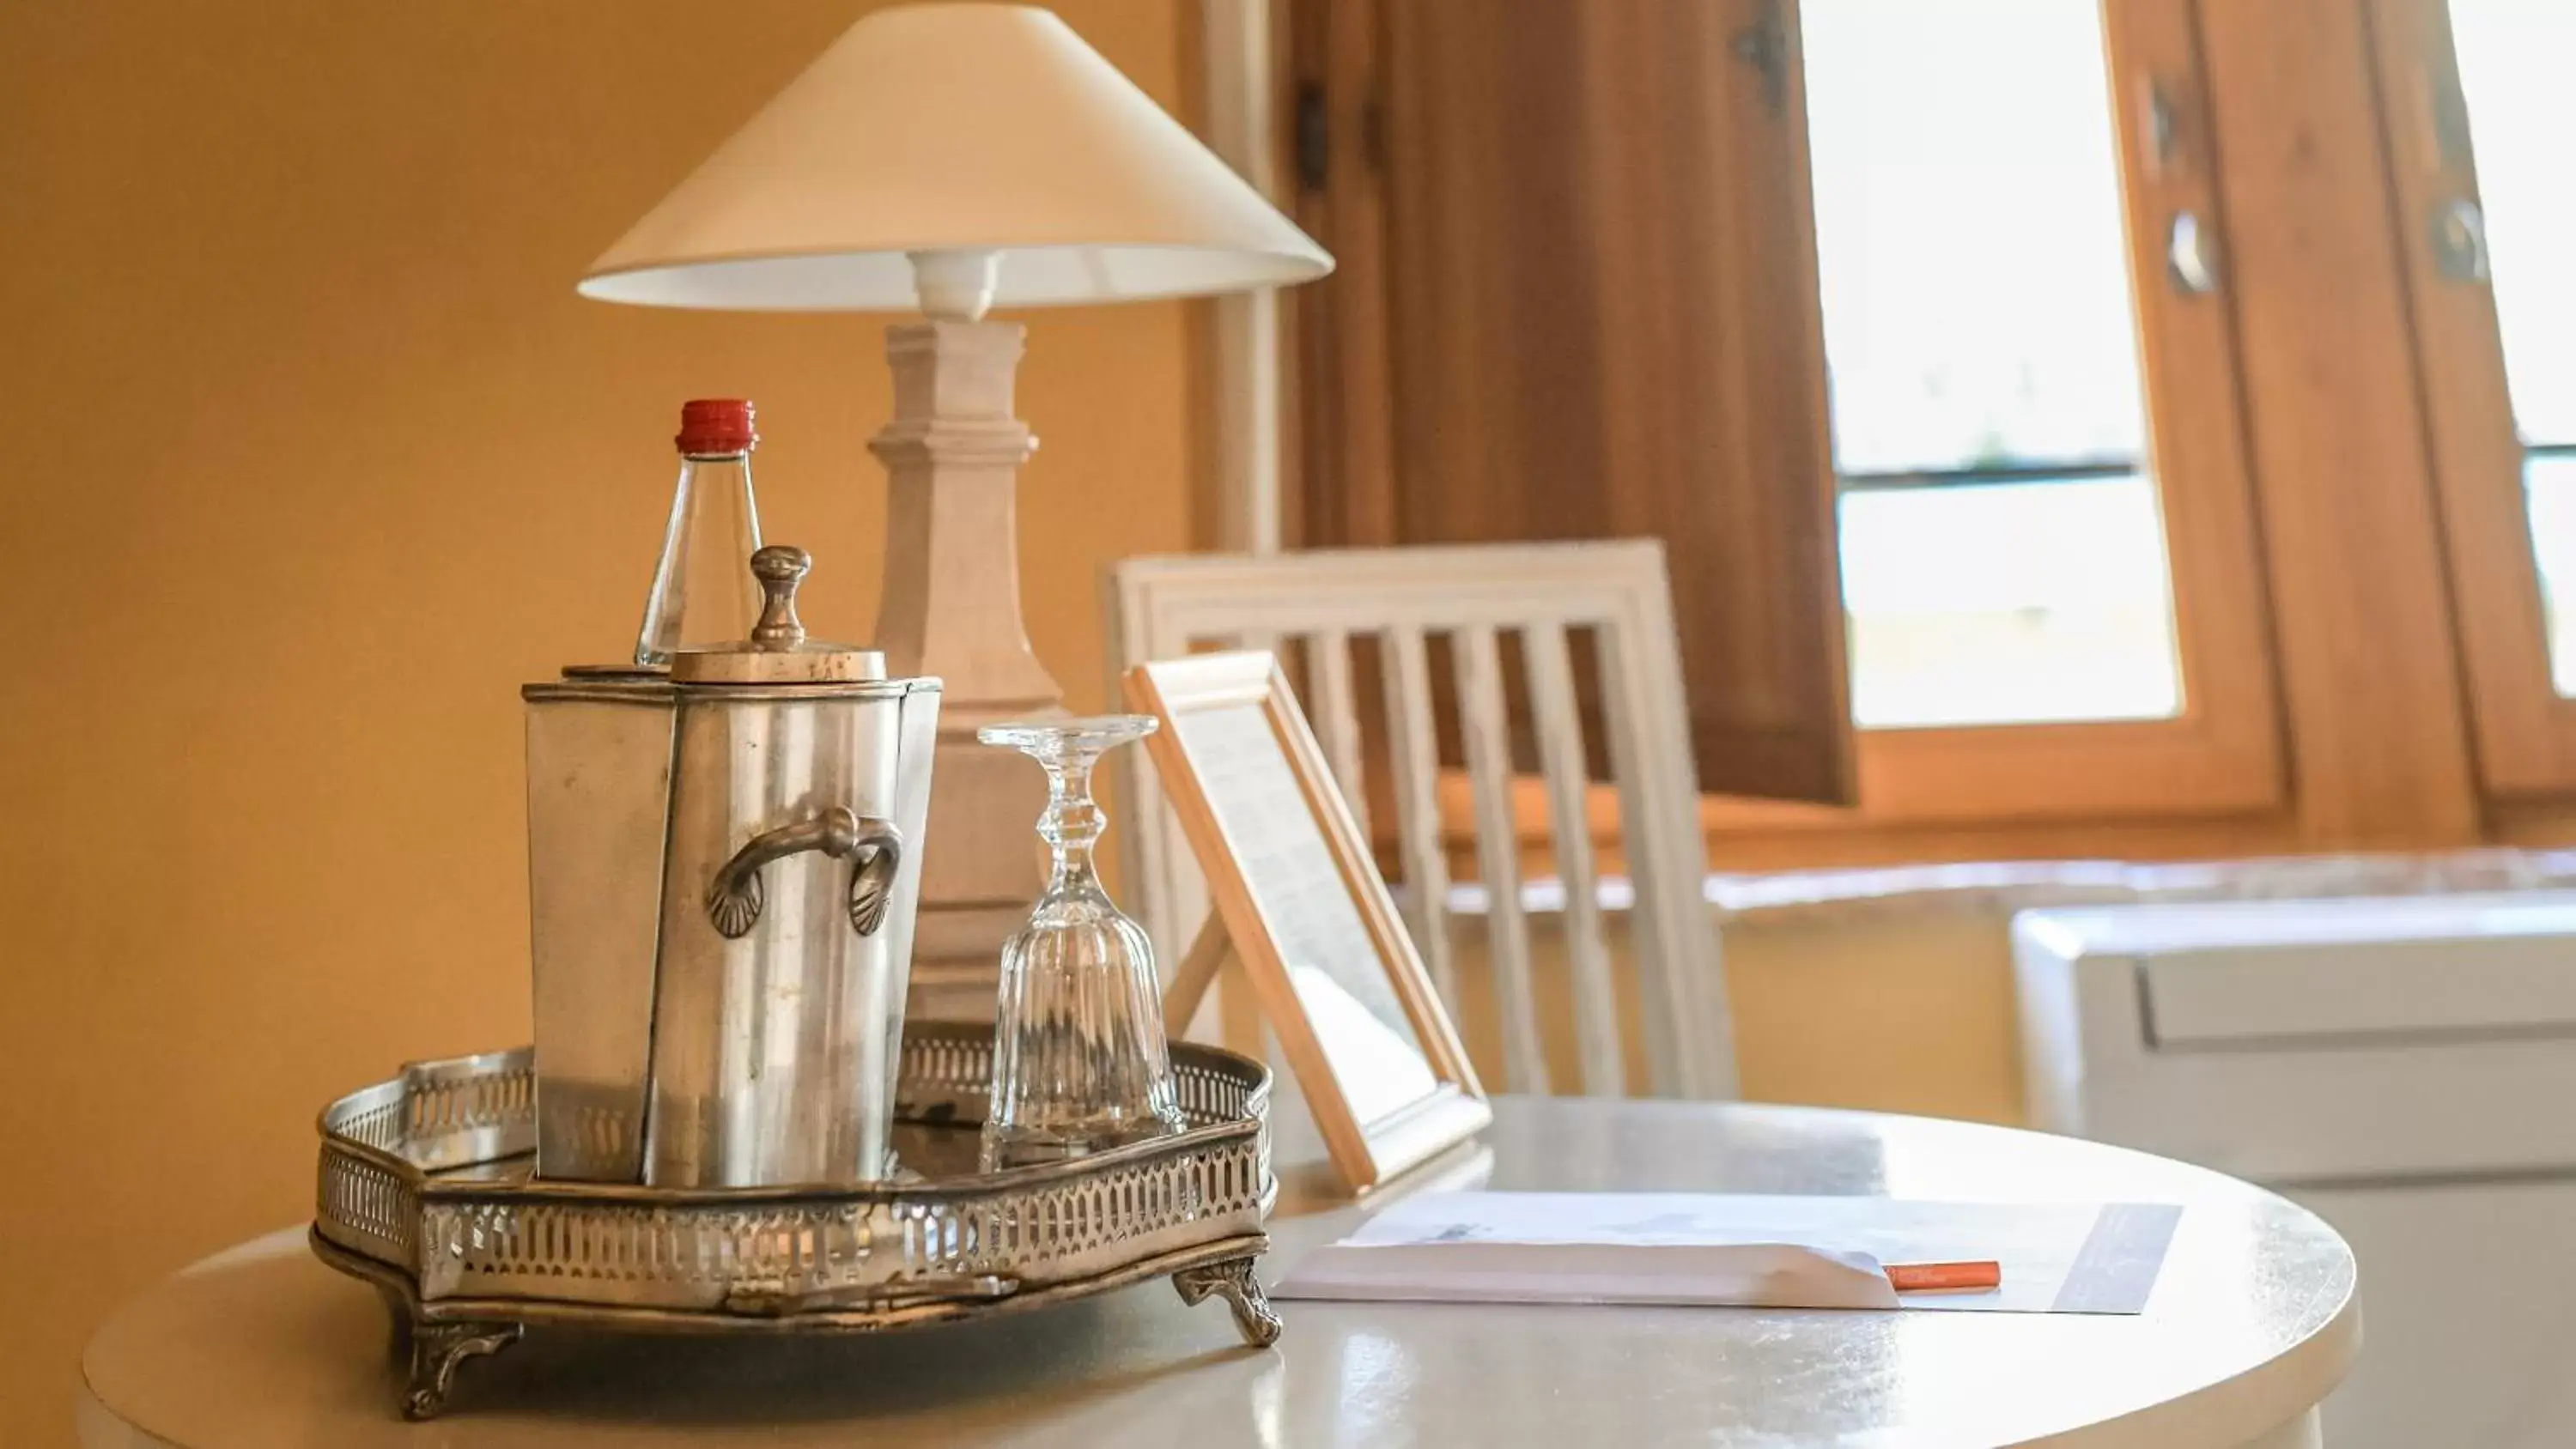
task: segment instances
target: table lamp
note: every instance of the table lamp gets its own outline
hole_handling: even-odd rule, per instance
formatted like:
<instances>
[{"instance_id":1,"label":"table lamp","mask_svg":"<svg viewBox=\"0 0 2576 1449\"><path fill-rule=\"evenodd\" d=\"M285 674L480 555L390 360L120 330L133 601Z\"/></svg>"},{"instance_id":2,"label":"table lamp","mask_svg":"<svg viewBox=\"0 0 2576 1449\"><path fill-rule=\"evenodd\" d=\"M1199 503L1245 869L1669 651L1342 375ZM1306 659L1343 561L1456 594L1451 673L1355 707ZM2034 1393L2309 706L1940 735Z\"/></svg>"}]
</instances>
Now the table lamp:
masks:
<instances>
[{"instance_id":1,"label":"table lamp","mask_svg":"<svg viewBox=\"0 0 2576 1449\"><path fill-rule=\"evenodd\" d=\"M917 992L939 1005L989 987L999 950L1043 884L1026 841L1043 793L1016 757L975 743L982 724L1061 711L1061 688L1030 651L1020 611L1014 513L1015 471L1036 446L1012 405L1023 327L983 320L988 309L1195 296L1304 282L1329 272L1332 258L1048 10L1011 4L924 4L885 9L862 18L595 262L578 291L605 301L701 309L904 311L922 316L887 329L894 416L869 445L890 473L883 590L875 640L892 675L940 675L946 686L915 946Z\"/></svg>"}]
</instances>

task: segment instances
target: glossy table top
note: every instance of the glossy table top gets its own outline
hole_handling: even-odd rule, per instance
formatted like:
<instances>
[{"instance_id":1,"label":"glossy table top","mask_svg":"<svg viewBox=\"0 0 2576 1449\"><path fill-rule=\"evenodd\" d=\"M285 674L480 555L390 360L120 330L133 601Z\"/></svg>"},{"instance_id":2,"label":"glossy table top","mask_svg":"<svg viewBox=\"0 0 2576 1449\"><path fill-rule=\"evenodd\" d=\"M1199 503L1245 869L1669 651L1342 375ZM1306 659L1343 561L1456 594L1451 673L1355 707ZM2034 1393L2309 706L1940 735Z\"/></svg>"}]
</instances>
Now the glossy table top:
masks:
<instances>
[{"instance_id":1,"label":"glossy table top","mask_svg":"<svg viewBox=\"0 0 2576 1449\"><path fill-rule=\"evenodd\" d=\"M1161 1281L1035 1314L878 1338L788 1342L546 1335L464 1367L447 1417L419 1427L398 1420L383 1308L370 1290L315 1263L298 1228L242 1245L139 1296L97 1333L84 1357L93 1443L257 1446L953 1443L1261 1445L1534 1444L2193 1446L2243 1444L2294 1420L2339 1382L2360 1342L2354 1259L2339 1237L2303 1208L2221 1175L2118 1148L1971 1124L1793 1108L1504 1097L1484 1141L1416 1175L1424 1186L1877 1194L1961 1200L2127 1200L2187 1205L2147 1312L2139 1317L1282 1302L1287 1332L1274 1350L1244 1350L1220 1306L1185 1307ZM1303 1248L1342 1235L1362 1210L1321 1195L1316 1168L1287 1169L1266 1279Z\"/></svg>"}]
</instances>

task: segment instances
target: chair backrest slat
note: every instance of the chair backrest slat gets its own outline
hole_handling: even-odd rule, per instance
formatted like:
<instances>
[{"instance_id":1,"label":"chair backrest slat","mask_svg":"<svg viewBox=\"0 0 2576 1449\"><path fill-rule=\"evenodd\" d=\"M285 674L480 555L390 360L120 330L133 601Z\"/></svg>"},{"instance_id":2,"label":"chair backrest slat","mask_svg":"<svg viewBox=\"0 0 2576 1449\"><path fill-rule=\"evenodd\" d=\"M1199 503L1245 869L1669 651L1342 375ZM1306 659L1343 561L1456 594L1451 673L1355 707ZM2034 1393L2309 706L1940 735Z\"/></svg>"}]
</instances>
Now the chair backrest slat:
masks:
<instances>
[{"instance_id":1,"label":"chair backrest slat","mask_svg":"<svg viewBox=\"0 0 2576 1449\"><path fill-rule=\"evenodd\" d=\"M1430 640L1444 637L1451 655L1485 921L1486 958L1501 1031L1502 1080L1513 1092L1548 1090L1542 996L1523 899L1503 639L1517 639L1565 909L1566 963L1581 1089L1594 1094L1625 1089L1618 975L1605 936L1597 861L1585 819L1586 753L1569 630L1586 630L1598 661L1602 726L1619 797L1624 859L1635 900L1628 920L1647 1080L1658 1095L1732 1096L1736 1075L1715 931L1702 899L1706 858L1662 547L1650 541L1337 550L1288 555L1127 559L1113 568L1107 600L1114 670L1206 646L1291 649L1303 660L1305 706L1334 775L1357 814L1367 809L1366 769L1384 763L1404 920L1442 997L1459 1012L1462 968L1449 926L1468 906L1453 899L1443 828ZM1127 892L1167 962L1175 962L1206 912L1206 889L1140 751L1116 757ZM1362 710L1354 641L1376 640L1384 718Z\"/></svg>"},{"instance_id":2,"label":"chair backrest slat","mask_svg":"<svg viewBox=\"0 0 2576 1449\"><path fill-rule=\"evenodd\" d=\"M1458 630L1453 639L1453 665L1474 817L1479 872L1486 899L1487 934L1505 1043L1506 1088L1512 1092L1547 1093L1548 1079L1521 888L1517 834L1512 804L1510 743L1497 632L1490 625L1475 624Z\"/></svg>"},{"instance_id":3,"label":"chair backrest slat","mask_svg":"<svg viewBox=\"0 0 2576 1449\"><path fill-rule=\"evenodd\" d=\"M1422 629L1397 625L1381 636L1381 670L1388 711L1388 757L1404 889L1397 895L1405 920L1438 991L1454 1017L1460 1010L1460 994L1446 920L1449 876L1441 839L1437 788L1438 760L1428 653Z\"/></svg>"},{"instance_id":4,"label":"chair backrest slat","mask_svg":"<svg viewBox=\"0 0 2576 1449\"><path fill-rule=\"evenodd\" d=\"M1703 890L1707 856L1697 817L1698 801L1676 645L1668 606L1658 609L1631 605L1599 630L1602 691L1609 704L1609 741L1620 803L1623 844L1634 888L1633 925L1649 1008L1643 1025L1654 1091L1659 1095L1732 1098L1737 1092L1734 1055L1694 1049L1704 1039L1733 1042L1723 980L1715 968L1716 950ZM1672 764L1656 775L1648 762L1676 761L1689 790L1671 789Z\"/></svg>"},{"instance_id":5,"label":"chair backrest slat","mask_svg":"<svg viewBox=\"0 0 2576 1449\"><path fill-rule=\"evenodd\" d=\"M1316 631L1303 639L1309 699L1305 706L1323 752L1357 825L1366 836L1369 825L1363 742L1355 695L1348 631L1336 628Z\"/></svg>"},{"instance_id":6,"label":"chair backrest slat","mask_svg":"<svg viewBox=\"0 0 2576 1449\"><path fill-rule=\"evenodd\" d=\"M1585 804L1587 777L1578 699L1565 630L1553 622L1534 623L1522 631L1522 647L1549 810L1555 866L1565 893L1564 938L1575 1001L1575 1021L1583 1093L1592 1096L1620 1096L1626 1091L1618 1005L1600 913L1597 875Z\"/></svg>"}]
</instances>

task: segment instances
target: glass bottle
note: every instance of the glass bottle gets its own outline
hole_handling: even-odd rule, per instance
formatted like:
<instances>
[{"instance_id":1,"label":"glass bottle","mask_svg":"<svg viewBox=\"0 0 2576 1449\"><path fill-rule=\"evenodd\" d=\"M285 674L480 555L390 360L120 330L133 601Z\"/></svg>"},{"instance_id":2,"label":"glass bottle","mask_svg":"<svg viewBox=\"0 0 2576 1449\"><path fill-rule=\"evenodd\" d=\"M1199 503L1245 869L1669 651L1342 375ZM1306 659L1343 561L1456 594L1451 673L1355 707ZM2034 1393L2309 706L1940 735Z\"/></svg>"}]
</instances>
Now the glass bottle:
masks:
<instances>
[{"instance_id":1,"label":"glass bottle","mask_svg":"<svg viewBox=\"0 0 2576 1449\"><path fill-rule=\"evenodd\" d=\"M990 725L978 731L982 743L1019 749L1035 758L1048 774L1050 800L1036 828L1052 851L1053 872L1025 927L1002 948L993 1093L982 1137L982 1162L986 1171L1069 1157L1184 1129L1169 1064L1152 949L1143 931L1108 899L1094 868L1093 850L1107 823L1090 792L1091 771L1102 752L1151 734L1158 722L1149 716L1108 716Z\"/></svg>"},{"instance_id":2,"label":"glass bottle","mask_svg":"<svg viewBox=\"0 0 2576 1449\"><path fill-rule=\"evenodd\" d=\"M665 535L647 599L633 659L639 668L668 667L675 652L695 647L720 646L747 638L760 610L746 561L762 546L749 460L757 443L752 402L738 399L702 399L685 402L675 443L682 459Z\"/></svg>"}]
</instances>

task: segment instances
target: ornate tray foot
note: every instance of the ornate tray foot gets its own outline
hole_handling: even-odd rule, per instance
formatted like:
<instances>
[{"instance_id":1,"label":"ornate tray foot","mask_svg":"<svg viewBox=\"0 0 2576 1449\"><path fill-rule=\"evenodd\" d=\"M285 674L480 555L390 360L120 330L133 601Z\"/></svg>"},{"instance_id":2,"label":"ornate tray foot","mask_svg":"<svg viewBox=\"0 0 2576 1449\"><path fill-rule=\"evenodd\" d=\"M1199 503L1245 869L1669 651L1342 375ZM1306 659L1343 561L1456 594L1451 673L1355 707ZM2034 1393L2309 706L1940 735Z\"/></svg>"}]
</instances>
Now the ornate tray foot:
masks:
<instances>
[{"instance_id":1,"label":"ornate tray foot","mask_svg":"<svg viewBox=\"0 0 2576 1449\"><path fill-rule=\"evenodd\" d=\"M413 1321L410 1325L410 1379L403 1403L404 1418L416 1421L432 1418L444 1409L459 1365L468 1357L492 1354L520 1340L525 1325L510 1323Z\"/></svg>"},{"instance_id":2,"label":"ornate tray foot","mask_svg":"<svg viewBox=\"0 0 2576 1449\"><path fill-rule=\"evenodd\" d=\"M1248 1346L1266 1347L1276 1342L1283 1332L1283 1322L1271 1306L1254 1272L1255 1258L1243 1257L1180 1270L1173 1275L1173 1284L1184 1304L1196 1305L1215 1293L1227 1301L1237 1326Z\"/></svg>"}]
</instances>

